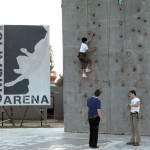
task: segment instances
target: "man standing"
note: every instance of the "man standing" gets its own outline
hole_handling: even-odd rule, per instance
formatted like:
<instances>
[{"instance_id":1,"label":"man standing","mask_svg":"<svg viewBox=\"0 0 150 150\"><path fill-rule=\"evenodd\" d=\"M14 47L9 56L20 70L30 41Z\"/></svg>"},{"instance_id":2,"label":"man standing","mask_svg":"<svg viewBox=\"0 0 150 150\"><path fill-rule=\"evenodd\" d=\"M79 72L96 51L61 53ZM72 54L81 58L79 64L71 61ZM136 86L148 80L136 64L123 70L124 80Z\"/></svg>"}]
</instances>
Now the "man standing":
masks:
<instances>
[{"instance_id":1,"label":"man standing","mask_svg":"<svg viewBox=\"0 0 150 150\"><path fill-rule=\"evenodd\" d=\"M90 97L87 101L88 113L88 118L90 129L89 143L89 147L94 148L100 148L97 145L98 137L98 133L99 123L101 119L103 124L105 123L105 121L102 114L101 109L101 102L99 98L98 100L98 96L100 96L101 92L98 88L96 91L95 89L94 96Z\"/></svg>"},{"instance_id":2,"label":"man standing","mask_svg":"<svg viewBox=\"0 0 150 150\"><path fill-rule=\"evenodd\" d=\"M95 35L96 34L92 34L92 36L88 39L85 37L82 38L82 41L79 52L78 57L81 63L81 69L83 69L83 72L82 77L87 77L85 72L90 72L91 70L89 68L90 64L91 66L91 61L87 56L87 52L89 52L97 49L94 47L90 49L88 47L88 43L92 41L92 40Z\"/></svg>"},{"instance_id":3,"label":"man standing","mask_svg":"<svg viewBox=\"0 0 150 150\"><path fill-rule=\"evenodd\" d=\"M140 104L140 99L136 97L136 92L134 90L130 90L132 91L129 91L129 95L128 95L131 99L131 103L129 103L130 108L131 106L130 112L131 128L131 137L130 142L127 143L127 145L139 146L140 140L139 125L139 120Z\"/></svg>"}]
</instances>

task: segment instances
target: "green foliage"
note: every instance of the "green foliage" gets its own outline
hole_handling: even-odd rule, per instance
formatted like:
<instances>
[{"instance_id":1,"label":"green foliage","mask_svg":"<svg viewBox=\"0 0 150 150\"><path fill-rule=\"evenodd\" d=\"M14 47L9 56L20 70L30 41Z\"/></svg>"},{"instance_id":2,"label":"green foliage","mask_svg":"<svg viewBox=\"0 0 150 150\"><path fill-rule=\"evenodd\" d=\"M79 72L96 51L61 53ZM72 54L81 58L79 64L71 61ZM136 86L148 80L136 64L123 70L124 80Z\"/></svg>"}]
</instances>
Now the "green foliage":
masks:
<instances>
[{"instance_id":1,"label":"green foliage","mask_svg":"<svg viewBox=\"0 0 150 150\"><path fill-rule=\"evenodd\" d=\"M63 75L59 74L59 78L56 82L56 86L63 86Z\"/></svg>"}]
</instances>

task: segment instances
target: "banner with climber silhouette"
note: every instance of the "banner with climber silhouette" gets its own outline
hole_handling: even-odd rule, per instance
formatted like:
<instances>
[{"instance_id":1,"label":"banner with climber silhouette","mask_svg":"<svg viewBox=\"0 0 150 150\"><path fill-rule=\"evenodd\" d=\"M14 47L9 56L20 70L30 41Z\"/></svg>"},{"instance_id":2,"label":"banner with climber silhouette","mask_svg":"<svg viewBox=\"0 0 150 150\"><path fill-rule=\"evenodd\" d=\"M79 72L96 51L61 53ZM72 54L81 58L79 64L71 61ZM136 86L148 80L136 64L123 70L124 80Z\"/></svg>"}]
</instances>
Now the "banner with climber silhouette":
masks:
<instances>
[{"instance_id":1,"label":"banner with climber silhouette","mask_svg":"<svg viewBox=\"0 0 150 150\"><path fill-rule=\"evenodd\" d=\"M42 26L20 25L0 25L0 105L39 105L50 105L50 75L49 62L50 64L49 55L49 26Z\"/></svg>"}]
</instances>

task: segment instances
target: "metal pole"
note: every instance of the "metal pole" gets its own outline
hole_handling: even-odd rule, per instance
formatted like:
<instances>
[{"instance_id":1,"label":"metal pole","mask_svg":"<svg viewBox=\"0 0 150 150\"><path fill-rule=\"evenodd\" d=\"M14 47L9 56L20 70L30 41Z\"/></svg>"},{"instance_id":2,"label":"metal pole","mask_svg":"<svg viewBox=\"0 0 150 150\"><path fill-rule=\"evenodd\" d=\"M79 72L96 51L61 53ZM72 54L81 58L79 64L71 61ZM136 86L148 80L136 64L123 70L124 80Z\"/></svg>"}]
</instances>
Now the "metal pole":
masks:
<instances>
[{"instance_id":1,"label":"metal pole","mask_svg":"<svg viewBox=\"0 0 150 150\"><path fill-rule=\"evenodd\" d=\"M42 128L42 124L43 116L42 118L43 108L40 109L41 115L41 126Z\"/></svg>"},{"instance_id":2,"label":"metal pole","mask_svg":"<svg viewBox=\"0 0 150 150\"><path fill-rule=\"evenodd\" d=\"M23 117L21 122L20 126L22 126L24 120L28 109L30 107L28 106L27 106Z\"/></svg>"},{"instance_id":3,"label":"metal pole","mask_svg":"<svg viewBox=\"0 0 150 150\"><path fill-rule=\"evenodd\" d=\"M4 116L3 118L4 114L4 110L2 109L1 113L2 111L2 126L3 128L3 124Z\"/></svg>"}]
</instances>

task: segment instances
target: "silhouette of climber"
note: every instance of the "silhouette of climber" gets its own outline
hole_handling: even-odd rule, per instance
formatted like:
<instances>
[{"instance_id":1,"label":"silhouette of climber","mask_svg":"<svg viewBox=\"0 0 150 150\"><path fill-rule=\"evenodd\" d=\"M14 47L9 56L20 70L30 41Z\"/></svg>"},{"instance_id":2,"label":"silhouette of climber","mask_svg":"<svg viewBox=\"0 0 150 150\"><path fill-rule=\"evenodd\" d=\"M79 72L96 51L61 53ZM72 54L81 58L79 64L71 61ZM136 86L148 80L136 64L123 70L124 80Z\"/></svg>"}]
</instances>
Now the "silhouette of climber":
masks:
<instances>
[{"instance_id":1,"label":"silhouette of climber","mask_svg":"<svg viewBox=\"0 0 150 150\"><path fill-rule=\"evenodd\" d=\"M91 70L90 71L89 67L91 64L91 59L88 58L87 53L92 51L97 49L96 48L96 47L91 48L89 49L87 44L90 43L95 35L96 34L92 34L88 40L85 36L84 38L83 36L82 41L80 48L78 56L79 59L81 64L81 68L83 71L82 77L87 77L86 73L90 72Z\"/></svg>"}]
</instances>

